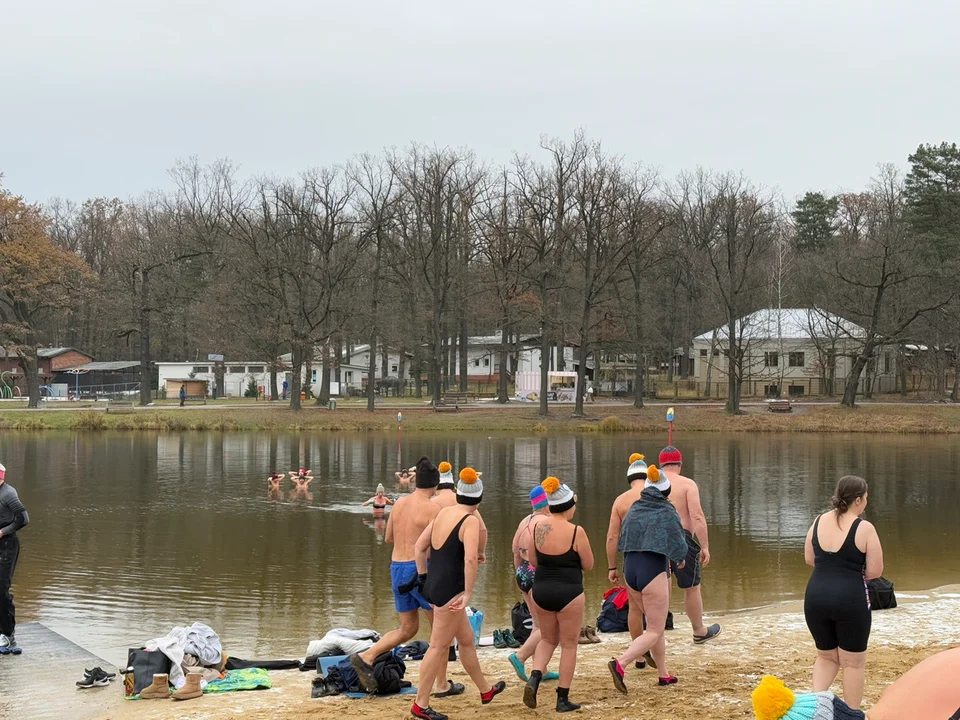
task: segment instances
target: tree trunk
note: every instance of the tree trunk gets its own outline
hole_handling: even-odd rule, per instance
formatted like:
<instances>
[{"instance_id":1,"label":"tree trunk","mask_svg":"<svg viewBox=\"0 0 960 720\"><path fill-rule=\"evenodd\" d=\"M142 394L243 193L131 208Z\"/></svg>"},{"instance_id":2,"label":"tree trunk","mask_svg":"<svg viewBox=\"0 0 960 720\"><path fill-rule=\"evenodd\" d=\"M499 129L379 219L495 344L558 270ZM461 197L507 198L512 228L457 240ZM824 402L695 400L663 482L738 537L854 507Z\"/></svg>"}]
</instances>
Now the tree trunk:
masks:
<instances>
[{"instance_id":1,"label":"tree trunk","mask_svg":"<svg viewBox=\"0 0 960 720\"><path fill-rule=\"evenodd\" d=\"M508 391L508 378L507 367L509 355L509 341L510 337L509 324L509 320L506 320L501 331L501 339L499 351L499 366L497 402L502 404L509 402Z\"/></svg>"},{"instance_id":2,"label":"tree trunk","mask_svg":"<svg viewBox=\"0 0 960 720\"><path fill-rule=\"evenodd\" d=\"M314 345L311 343L304 355L304 373L303 377L305 378L303 388L306 392L307 399L309 399L313 389L312 375L313 365Z\"/></svg>"},{"instance_id":3,"label":"tree trunk","mask_svg":"<svg viewBox=\"0 0 960 720\"><path fill-rule=\"evenodd\" d=\"M847 407L852 408L856 406L856 400L860 378L869 361L873 351L873 342L868 342L865 346L863 352L857 356L846 379L846 383L842 400L842 404Z\"/></svg>"},{"instance_id":4,"label":"tree trunk","mask_svg":"<svg viewBox=\"0 0 960 720\"><path fill-rule=\"evenodd\" d=\"M585 301L583 308L581 330L579 337L579 349L574 417L582 417L584 414L584 395L586 388L585 378L586 374L587 358L589 353L588 342L588 331L591 313L591 306L589 301Z\"/></svg>"},{"instance_id":5,"label":"tree trunk","mask_svg":"<svg viewBox=\"0 0 960 720\"><path fill-rule=\"evenodd\" d=\"M40 400L40 390L39 367L37 355L37 347L32 338L33 332L28 333L29 346L20 346L19 351L19 364L24 373L27 385L28 393L28 408L37 408Z\"/></svg>"},{"instance_id":6,"label":"tree trunk","mask_svg":"<svg viewBox=\"0 0 960 720\"><path fill-rule=\"evenodd\" d=\"M468 361L467 350L468 346L467 323L466 318L462 316L460 326L459 355L459 363L460 383L459 388L461 392L467 392L468 388Z\"/></svg>"},{"instance_id":7,"label":"tree trunk","mask_svg":"<svg viewBox=\"0 0 960 720\"><path fill-rule=\"evenodd\" d=\"M644 372L644 362L642 348L638 342L636 349L636 361L634 385L634 408L644 408L643 386Z\"/></svg>"},{"instance_id":8,"label":"tree trunk","mask_svg":"<svg viewBox=\"0 0 960 720\"><path fill-rule=\"evenodd\" d=\"M713 353L717 345L718 329L715 327L712 332L710 344L708 351L707 366L705 378L706 390L706 396L709 400L711 396L711 391L714 357Z\"/></svg>"},{"instance_id":9,"label":"tree trunk","mask_svg":"<svg viewBox=\"0 0 960 720\"><path fill-rule=\"evenodd\" d=\"M422 400L423 396L422 365L422 350L419 342L414 345L412 364L412 368L414 376L415 390L415 397Z\"/></svg>"},{"instance_id":10,"label":"tree trunk","mask_svg":"<svg viewBox=\"0 0 960 720\"><path fill-rule=\"evenodd\" d=\"M730 319L728 325L728 361L727 365L728 383L728 396L726 404L726 412L733 415L740 414L740 381L739 364L741 351L739 337L736 332L736 313L730 313Z\"/></svg>"},{"instance_id":11,"label":"tree trunk","mask_svg":"<svg viewBox=\"0 0 960 720\"><path fill-rule=\"evenodd\" d=\"M547 417L548 411L549 372L551 345L547 332L545 323L542 327L541 342L541 357L540 380L539 406L538 415Z\"/></svg>"},{"instance_id":12,"label":"tree trunk","mask_svg":"<svg viewBox=\"0 0 960 720\"><path fill-rule=\"evenodd\" d=\"M369 359L367 393L367 412L375 412L375 396L376 390L375 386L376 366L376 358L377 337L375 332L371 333L369 343L370 351L368 355ZM377 302L374 301L374 308Z\"/></svg>"},{"instance_id":13,"label":"tree trunk","mask_svg":"<svg viewBox=\"0 0 960 720\"><path fill-rule=\"evenodd\" d=\"M397 393L396 392L397 397L406 396L406 379L407 375L406 370L406 355L405 348L401 347L399 350L398 373L398 379L399 383Z\"/></svg>"},{"instance_id":14,"label":"tree trunk","mask_svg":"<svg viewBox=\"0 0 960 720\"><path fill-rule=\"evenodd\" d=\"M950 401L956 403L960 398L960 355L955 350L953 359L954 379L950 396Z\"/></svg>"},{"instance_id":15,"label":"tree trunk","mask_svg":"<svg viewBox=\"0 0 960 720\"><path fill-rule=\"evenodd\" d=\"M317 405L327 406L330 399L331 354L329 342L325 342L322 347L321 354L320 386L316 401Z\"/></svg>"},{"instance_id":16,"label":"tree trunk","mask_svg":"<svg viewBox=\"0 0 960 720\"><path fill-rule=\"evenodd\" d=\"M270 400L275 401L278 397L278 373L276 364L271 366L270 373Z\"/></svg>"},{"instance_id":17,"label":"tree trunk","mask_svg":"<svg viewBox=\"0 0 960 720\"><path fill-rule=\"evenodd\" d=\"M148 271L139 270L140 280L139 307L140 345L140 406L150 405L151 399L151 384L152 378L150 349L151 331L149 275Z\"/></svg>"},{"instance_id":18,"label":"tree trunk","mask_svg":"<svg viewBox=\"0 0 960 720\"><path fill-rule=\"evenodd\" d=\"M292 346L291 359L292 371L291 386L290 409L297 411L301 410L301 400L300 396L302 383L303 355L304 357L303 343L297 342Z\"/></svg>"}]
</instances>

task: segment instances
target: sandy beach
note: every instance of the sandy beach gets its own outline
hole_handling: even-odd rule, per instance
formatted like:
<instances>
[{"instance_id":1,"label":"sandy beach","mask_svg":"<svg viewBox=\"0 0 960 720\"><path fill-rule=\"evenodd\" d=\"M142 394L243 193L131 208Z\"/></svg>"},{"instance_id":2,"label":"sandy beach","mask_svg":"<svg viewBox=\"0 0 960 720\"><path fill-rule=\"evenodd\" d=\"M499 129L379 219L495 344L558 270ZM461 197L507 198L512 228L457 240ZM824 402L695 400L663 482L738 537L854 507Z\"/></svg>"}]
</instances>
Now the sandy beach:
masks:
<instances>
[{"instance_id":1,"label":"sandy beach","mask_svg":"<svg viewBox=\"0 0 960 720\"><path fill-rule=\"evenodd\" d=\"M628 635L601 635L602 644L582 646L570 699L584 704L578 718L667 718L681 720L721 720L753 718L749 695L764 674L775 674L800 692L808 688L815 651L798 604L794 603L710 617L723 624L723 635L706 646L694 646L685 616L676 615L676 630L668 633L668 652L673 673L681 680L677 686L662 689L656 685L656 673L650 670L628 672L629 695L615 692L604 664L610 657L621 652L628 640ZM356 700L338 698L310 699L311 673L289 671L270 673L275 685L270 690L209 696L183 703L160 701L109 701L111 709L100 717L111 720L177 718L201 720L225 718L325 718L340 715L377 720L408 717L412 696ZM925 592L898 592L899 608L874 614L864 707L877 700L883 689L911 666L937 651L960 644L960 629L954 620L960 615L960 586L948 586ZM508 650L480 649L481 662L490 681L505 679L509 689L489 706L483 706L459 663L451 666L450 677L467 685L467 693L459 698L435 701L434 708L455 718L481 718L496 720L526 716L554 716L553 683L541 686L540 709L529 711L521 702L522 687L507 662ZM407 678L416 683L419 662L409 662ZM118 693L117 686L103 692Z\"/></svg>"}]
</instances>

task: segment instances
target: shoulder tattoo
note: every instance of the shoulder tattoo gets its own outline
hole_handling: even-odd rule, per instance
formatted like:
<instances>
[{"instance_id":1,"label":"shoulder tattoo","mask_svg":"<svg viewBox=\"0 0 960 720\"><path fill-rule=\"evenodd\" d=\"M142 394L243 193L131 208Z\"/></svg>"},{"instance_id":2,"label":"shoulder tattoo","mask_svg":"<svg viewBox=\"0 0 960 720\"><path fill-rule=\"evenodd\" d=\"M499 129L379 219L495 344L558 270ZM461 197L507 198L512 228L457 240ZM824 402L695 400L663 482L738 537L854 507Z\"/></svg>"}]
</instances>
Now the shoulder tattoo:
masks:
<instances>
[{"instance_id":1,"label":"shoulder tattoo","mask_svg":"<svg viewBox=\"0 0 960 720\"><path fill-rule=\"evenodd\" d=\"M538 546L542 547L547 535L553 530L550 524L545 522L536 523L534 536L535 538L535 542Z\"/></svg>"}]
</instances>

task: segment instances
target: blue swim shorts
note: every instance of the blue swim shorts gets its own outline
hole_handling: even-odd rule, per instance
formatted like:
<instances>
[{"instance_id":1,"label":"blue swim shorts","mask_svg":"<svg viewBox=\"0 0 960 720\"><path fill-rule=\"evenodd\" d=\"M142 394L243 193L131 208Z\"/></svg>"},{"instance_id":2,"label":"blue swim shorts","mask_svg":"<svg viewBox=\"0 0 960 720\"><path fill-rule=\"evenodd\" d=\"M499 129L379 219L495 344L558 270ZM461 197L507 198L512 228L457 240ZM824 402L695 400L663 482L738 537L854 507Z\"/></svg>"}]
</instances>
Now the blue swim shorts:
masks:
<instances>
[{"instance_id":1,"label":"blue swim shorts","mask_svg":"<svg viewBox=\"0 0 960 720\"><path fill-rule=\"evenodd\" d=\"M395 600L395 609L400 613L414 611L419 609L432 610L430 603L415 589L408 593L402 594L398 592L398 587L416 578L418 574L415 561L408 561L404 562L391 562L391 583Z\"/></svg>"}]
</instances>

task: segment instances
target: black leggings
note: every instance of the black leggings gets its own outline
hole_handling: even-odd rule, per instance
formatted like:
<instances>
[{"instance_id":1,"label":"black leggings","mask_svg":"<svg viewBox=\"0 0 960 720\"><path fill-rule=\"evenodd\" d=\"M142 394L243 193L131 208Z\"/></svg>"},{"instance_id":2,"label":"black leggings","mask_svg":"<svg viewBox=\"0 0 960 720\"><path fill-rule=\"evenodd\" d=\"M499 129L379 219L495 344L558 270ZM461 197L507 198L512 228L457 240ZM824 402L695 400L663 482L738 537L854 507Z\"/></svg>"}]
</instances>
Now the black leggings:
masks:
<instances>
[{"instance_id":1,"label":"black leggings","mask_svg":"<svg viewBox=\"0 0 960 720\"><path fill-rule=\"evenodd\" d=\"M630 588L638 592L642 591L659 575L668 571L668 564L666 555L645 551L626 553L624 557L624 578Z\"/></svg>"},{"instance_id":2,"label":"black leggings","mask_svg":"<svg viewBox=\"0 0 960 720\"><path fill-rule=\"evenodd\" d=\"M0 537L0 634L13 637L15 630L15 606L10 591L13 575L17 564L19 552L19 538L15 535Z\"/></svg>"}]
</instances>

